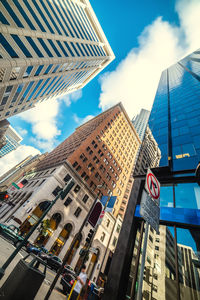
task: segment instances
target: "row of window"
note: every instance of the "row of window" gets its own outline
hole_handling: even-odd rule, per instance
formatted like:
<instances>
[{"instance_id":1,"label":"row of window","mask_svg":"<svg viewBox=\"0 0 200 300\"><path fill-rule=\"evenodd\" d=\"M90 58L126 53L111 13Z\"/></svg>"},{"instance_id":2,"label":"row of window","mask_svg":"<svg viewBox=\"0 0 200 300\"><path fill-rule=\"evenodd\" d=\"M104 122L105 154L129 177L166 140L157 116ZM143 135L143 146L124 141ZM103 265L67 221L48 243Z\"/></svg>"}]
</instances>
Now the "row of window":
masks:
<instances>
[{"instance_id":1,"label":"row of window","mask_svg":"<svg viewBox=\"0 0 200 300\"><path fill-rule=\"evenodd\" d=\"M27 1L23 1L23 7L18 0L14 0L11 7L8 1L2 1L1 4L1 22L6 25L10 25L6 17L7 13L9 14L19 28L26 28L27 24L31 30L39 31L38 29L44 32L49 32L53 34L57 34L61 35L70 36L87 40L98 41L98 38L90 21L84 9L79 5L67 0L63 1L62 0L58 0L58 2L45 1L41 0L39 5L35 0L32 4ZM26 13L29 12L29 15Z\"/></svg>"},{"instance_id":2,"label":"row of window","mask_svg":"<svg viewBox=\"0 0 200 300\"><path fill-rule=\"evenodd\" d=\"M3 47L6 52L13 58L17 58L21 57L20 51L22 52L26 58L31 58L36 56L42 58L47 56L52 57L68 57L95 56L97 57L102 56L106 56L102 49L102 47L94 45L81 43L77 42L70 42L57 40L55 41L48 39L37 38L33 38L29 36L19 36L11 33L11 37L16 44L8 42L9 38L9 35L4 35L0 32L0 43ZM19 49L16 47L18 45Z\"/></svg>"}]
</instances>

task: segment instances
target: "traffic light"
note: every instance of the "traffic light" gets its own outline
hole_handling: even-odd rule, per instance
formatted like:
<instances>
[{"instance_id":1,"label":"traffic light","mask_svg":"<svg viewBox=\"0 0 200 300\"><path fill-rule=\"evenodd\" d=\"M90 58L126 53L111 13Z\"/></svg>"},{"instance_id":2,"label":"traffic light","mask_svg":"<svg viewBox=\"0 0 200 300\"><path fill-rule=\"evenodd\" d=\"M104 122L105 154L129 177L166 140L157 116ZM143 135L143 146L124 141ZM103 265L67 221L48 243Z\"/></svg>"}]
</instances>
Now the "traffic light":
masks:
<instances>
[{"instance_id":1,"label":"traffic light","mask_svg":"<svg viewBox=\"0 0 200 300\"><path fill-rule=\"evenodd\" d=\"M89 244L90 243L94 233L94 230L90 229L90 230L86 239L86 242Z\"/></svg>"},{"instance_id":2,"label":"traffic light","mask_svg":"<svg viewBox=\"0 0 200 300\"><path fill-rule=\"evenodd\" d=\"M8 199L9 197L8 193L6 192L8 191L3 191L5 192L0 192L0 201L4 201Z\"/></svg>"},{"instance_id":3,"label":"traffic light","mask_svg":"<svg viewBox=\"0 0 200 300\"><path fill-rule=\"evenodd\" d=\"M64 200L64 199L70 191L74 185L75 183L72 179L63 190L60 195L61 199Z\"/></svg>"},{"instance_id":4,"label":"traffic light","mask_svg":"<svg viewBox=\"0 0 200 300\"><path fill-rule=\"evenodd\" d=\"M80 250L79 255L82 256L84 256L87 250L88 249L83 248L81 249Z\"/></svg>"}]
</instances>

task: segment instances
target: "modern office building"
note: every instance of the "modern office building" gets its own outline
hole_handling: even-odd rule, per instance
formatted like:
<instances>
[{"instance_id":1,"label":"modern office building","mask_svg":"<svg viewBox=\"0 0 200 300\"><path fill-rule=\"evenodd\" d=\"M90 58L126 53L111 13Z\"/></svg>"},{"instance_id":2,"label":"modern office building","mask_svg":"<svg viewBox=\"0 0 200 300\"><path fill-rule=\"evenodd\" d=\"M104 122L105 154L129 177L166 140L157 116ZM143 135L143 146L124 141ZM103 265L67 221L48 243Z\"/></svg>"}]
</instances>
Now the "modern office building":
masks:
<instances>
[{"instance_id":1,"label":"modern office building","mask_svg":"<svg viewBox=\"0 0 200 300\"><path fill-rule=\"evenodd\" d=\"M119 216L123 217L125 210L122 203L123 196L125 192L127 183L129 179L133 166L137 151L141 142L122 104L120 103L106 111L77 128L74 133L47 155L47 157L37 165L38 171L54 167L66 161L70 162L73 168L80 174L82 178L95 193L100 197L103 195L109 195L111 191L117 198L113 211L115 217ZM102 188L97 188L98 185L102 185Z\"/></svg>"},{"instance_id":2,"label":"modern office building","mask_svg":"<svg viewBox=\"0 0 200 300\"><path fill-rule=\"evenodd\" d=\"M149 126L161 152L161 158L159 167L152 169L161 184L160 195L160 227L163 225L173 236L172 243L168 242L166 251L173 257L173 268L168 263L168 269L167 273L170 280L165 280L165 288L158 297L155 297L153 292L143 293L143 299L161 299L166 300L170 299L168 295L171 289L172 294L170 298L179 300L192 299L199 299L199 285L196 283L195 274L199 273L199 260L198 256L194 255L195 250L200 249L200 237L199 233L200 229L199 215L200 191L200 172L199 168L200 154L200 87L199 83L200 79L200 50L197 50L169 68L162 73L152 109L149 119ZM139 213L139 209L135 205L140 203L143 187L144 189L145 178L144 174L138 174L135 178L128 204L116 250L113 257L103 300L120 299L127 297L134 298L137 292L137 277L139 273L139 254L136 258L136 263L134 267L134 272L130 273L131 267L131 262L135 253L133 252L138 228L143 232L142 227L143 222ZM160 229L159 240L164 239L164 231ZM163 254L159 253L160 259L163 260ZM128 283L131 288L127 289ZM191 251L182 249L192 249ZM175 282L171 285L172 280Z\"/></svg>"},{"instance_id":3,"label":"modern office building","mask_svg":"<svg viewBox=\"0 0 200 300\"><path fill-rule=\"evenodd\" d=\"M0 158L4 156L12 151L16 149L20 146L20 142L22 141L22 138L15 130L10 124L5 133L5 137L6 143L0 150Z\"/></svg>"},{"instance_id":4,"label":"modern office building","mask_svg":"<svg viewBox=\"0 0 200 300\"><path fill-rule=\"evenodd\" d=\"M31 108L37 103L50 98L60 96L82 88L114 59L114 55L94 12L88 0L75 1L67 0L52 1L48 0L36 1L0 1L1 20L0 29L0 58L1 62L0 73L0 120L1 120Z\"/></svg>"},{"instance_id":5,"label":"modern office building","mask_svg":"<svg viewBox=\"0 0 200 300\"><path fill-rule=\"evenodd\" d=\"M142 140L143 140L146 129L147 126L150 113L150 111L143 109L141 109L140 113L133 118L132 121L133 124L142 142Z\"/></svg>"},{"instance_id":6,"label":"modern office building","mask_svg":"<svg viewBox=\"0 0 200 300\"><path fill-rule=\"evenodd\" d=\"M0 149L4 146L6 145L6 141L5 134L10 124L8 120L5 119L5 120L0 121Z\"/></svg>"}]
</instances>

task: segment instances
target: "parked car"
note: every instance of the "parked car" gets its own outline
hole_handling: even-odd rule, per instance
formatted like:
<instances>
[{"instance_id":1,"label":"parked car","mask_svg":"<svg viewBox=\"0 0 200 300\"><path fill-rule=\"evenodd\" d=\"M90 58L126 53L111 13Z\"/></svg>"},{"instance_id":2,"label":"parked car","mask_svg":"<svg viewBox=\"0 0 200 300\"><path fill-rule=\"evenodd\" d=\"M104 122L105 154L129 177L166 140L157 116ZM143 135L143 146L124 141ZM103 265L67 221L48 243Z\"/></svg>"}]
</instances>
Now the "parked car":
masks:
<instances>
[{"instance_id":1,"label":"parked car","mask_svg":"<svg viewBox=\"0 0 200 300\"><path fill-rule=\"evenodd\" d=\"M64 267L63 274L65 274L69 273L75 276L76 276L76 274L72 267L69 265L65 265Z\"/></svg>"},{"instance_id":2,"label":"parked car","mask_svg":"<svg viewBox=\"0 0 200 300\"><path fill-rule=\"evenodd\" d=\"M44 254L48 253L47 249L46 249L43 247L37 247L33 245L30 243L28 243L26 247L26 251L29 253L32 253L36 255L42 255L42 253L46 253Z\"/></svg>"},{"instance_id":3,"label":"parked car","mask_svg":"<svg viewBox=\"0 0 200 300\"><path fill-rule=\"evenodd\" d=\"M76 276L70 273L63 273L62 278L61 276L61 280L60 282L63 288L63 292L65 295L70 293L70 291L73 285L76 278Z\"/></svg>"},{"instance_id":4,"label":"parked car","mask_svg":"<svg viewBox=\"0 0 200 300\"><path fill-rule=\"evenodd\" d=\"M15 246L18 246L24 239L21 235L20 237L19 230L20 232L19 228L14 225L9 225L9 226L2 224L0 224L0 235L1 235L7 239L13 242Z\"/></svg>"},{"instance_id":5,"label":"parked car","mask_svg":"<svg viewBox=\"0 0 200 300\"><path fill-rule=\"evenodd\" d=\"M59 257L55 256L47 255L48 256L42 258L46 261L46 262L49 267L57 272L57 270L61 267L62 263L62 261Z\"/></svg>"}]
</instances>

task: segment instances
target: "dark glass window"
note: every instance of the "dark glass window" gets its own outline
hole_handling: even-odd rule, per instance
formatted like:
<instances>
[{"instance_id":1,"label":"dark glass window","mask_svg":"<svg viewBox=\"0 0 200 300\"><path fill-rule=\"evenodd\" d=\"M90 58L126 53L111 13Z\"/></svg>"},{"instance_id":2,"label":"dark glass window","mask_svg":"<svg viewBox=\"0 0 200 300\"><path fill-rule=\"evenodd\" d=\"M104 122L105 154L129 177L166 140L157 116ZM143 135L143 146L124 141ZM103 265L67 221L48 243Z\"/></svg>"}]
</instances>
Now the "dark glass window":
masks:
<instances>
[{"instance_id":1,"label":"dark glass window","mask_svg":"<svg viewBox=\"0 0 200 300\"><path fill-rule=\"evenodd\" d=\"M3 47L4 47L5 51L7 51L9 55L13 58L18 58L19 56L17 54L8 42L4 36L0 33L0 42Z\"/></svg>"},{"instance_id":2,"label":"dark glass window","mask_svg":"<svg viewBox=\"0 0 200 300\"><path fill-rule=\"evenodd\" d=\"M46 52L49 57L53 57L52 53L50 51L45 42L42 38L38 38L38 40L43 48Z\"/></svg>"},{"instance_id":3,"label":"dark glass window","mask_svg":"<svg viewBox=\"0 0 200 300\"><path fill-rule=\"evenodd\" d=\"M80 207L78 207L75 212L74 214L77 218L79 216L82 210Z\"/></svg>"},{"instance_id":4,"label":"dark glass window","mask_svg":"<svg viewBox=\"0 0 200 300\"><path fill-rule=\"evenodd\" d=\"M36 44L31 37L27 36L26 37L26 38L29 43L32 47L33 49L39 57L44 57L44 56L37 46Z\"/></svg>"},{"instance_id":5,"label":"dark glass window","mask_svg":"<svg viewBox=\"0 0 200 300\"><path fill-rule=\"evenodd\" d=\"M29 76L33 68L33 66L31 66L27 67L27 68L23 75L23 78L25 78Z\"/></svg>"},{"instance_id":6,"label":"dark glass window","mask_svg":"<svg viewBox=\"0 0 200 300\"><path fill-rule=\"evenodd\" d=\"M69 196L64 203L65 206L67 207L72 201L72 200Z\"/></svg>"},{"instance_id":7,"label":"dark glass window","mask_svg":"<svg viewBox=\"0 0 200 300\"><path fill-rule=\"evenodd\" d=\"M23 28L25 27L23 25L15 13L13 9L9 4L8 1L1 1L1 2L4 6L10 15L11 17L14 21L18 27Z\"/></svg>"},{"instance_id":8,"label":"dark glass window","mask_svg":"<svg viewBox=\"0 0 200 300\"><path fill-rule=\"evenodd\" d=\"M72 166L75 167L79 164L77 163L79 162L75 161Z\"/></svg>"},{"instance_id":9,"label":"dark glass window","mask_svg":"<svg viewBox=\"0 0 200 300\"><path fill-rule=\"evenodd\" d=\"M64 177L64 181L66 182L70 182L69 181L72 177L68 174Z\"/></svg>"},{"instance_id":10,"label":"dark glass window","mask_svg":"<svg viewBox=\"0 0 200 300\"><path fill-rule=\"evenodd\" d=\"M43 70L44 65L40 65L36 71L35 74L35 76L38 76L41 72L42 68Z\"/></svg>"},{"instance_id":11,"label":"dark glass window","mask_svg":"<svg viewBox=\"0 0 200 300\"><path fill-rule=\"evenodd\" d=\"M55 196L59 195L57 194L63 189L59 186L57 186L52 192L53 195Z\"/></svg>"},{"instance_id":12,"label":"dark glass window","mask_svg":"<svg viewBox=\"0 0 200 300\"><path fill-rule=\"evenodd\" d=\"M54 43L51 39L48 39L49 42L55 52L58 57L61 57L61 55Z\"/></svg>"},{"instance_id":13,"label":"dark glass window","mask_svg":"<svg viewBox=\"0 0 200 300\"><path fill-rule=\"evenodd\" d=\"M26 47L22 41L17 35L13 34L11 34L12 37L22 51L26 57L31 58L32 56L31 54Z\"/></svg>"},{"instance_id":14,"label":"dark glass window","mask_svg":"<svg viewBox=\"0 0 200 300\"><path fill-rule=\"evenodd\" d=\"M89 198L89 196L88 195L84 195L83 199L82 200L85 204Z\"/></svg>"},{"instance_id":15,"label":"dark glass window","mask_svg":"<svg viewBox=\"0 0 200 300\"><path fill-rule=\"evenodd\" d=\"M80 186L79 185L75 185L77 186L74 188L74 192L77 193L80 191Z\"/></svg>"}]
</instances>

